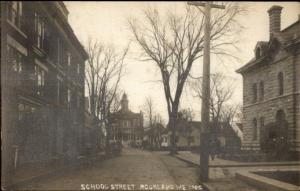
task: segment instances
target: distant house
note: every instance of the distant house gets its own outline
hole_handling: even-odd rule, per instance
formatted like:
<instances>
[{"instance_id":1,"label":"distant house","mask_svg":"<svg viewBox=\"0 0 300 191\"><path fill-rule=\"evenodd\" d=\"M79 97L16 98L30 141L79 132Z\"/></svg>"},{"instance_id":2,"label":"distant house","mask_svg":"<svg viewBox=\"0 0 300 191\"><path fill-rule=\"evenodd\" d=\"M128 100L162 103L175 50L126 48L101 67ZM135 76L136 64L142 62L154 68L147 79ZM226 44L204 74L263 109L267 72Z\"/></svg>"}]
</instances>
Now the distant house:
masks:
<instances>
[{"instance_id":1,"label":"distant house","mask_svg":"<svg viewBox=\"0 0 300 191\"><path fill-rule=\"evenodd\" d=\"M180 120L176 125L176 139L175 137L177 147L179 150L184 149L189 149L200 145L200 130L201 122L193 121L188 121ZM170 147L171 143L171 138L172 132L168 127L162 134L162 144L161 142L162 147Z\"/></svg>"},{"instance_id":2,"label":"distant house","mask_svg":"<svg viewBox=\"0 0 300 191\"><path fill-rule=\"evenodd\" d=\"M238 134L238 131L234 130L233 126L228 123L221 123L219 127L219 132L217 133L217 137L219 141L220 145L221 148L223 152L232 152L240 150L241 146L241 139Z\"/></svg>"},{"instance_id":3,"label":"distant house","mask_svg":"<svg viewBox=\"0 0 300 191\"><path fill-rule=\"evenodd\" d=\"M299 19L285 29L281 30L281 13L282 7L278 6L273 6L268 10L269 16L269 30L270 36L269 41L258 41L254 50L254 57L246 64L236 71L243 76L243 135L242 150L260 150L265 146L271 150L275 150L285 145L287 146L285 150L296 151L300 152L300 72L300 51L299 47L300 41L300 25Z\"/></svg>"},{"instance_id":4,"label":"distant house","mask_svg":"<svg viewBox=\"0 0 300 191\"><path fill-rule=\"evenodd\" d=\"M181 121L175 126L177 127L176 136L175 140L178 148L181 149L190 149L191 147L195 147L200 145L200 136L201 122L197 121Z\"/></svg>"},{"instance_id":5,"label":"distant house","mask_svg":"<svg viewBox=\"0 0 300 191\"><path fill-rule=\"evenodd\" d=\"M176 125L176 139L175 137L177 148L180 150L188 150L199 147L200 143L200 138L201 122L199 121L188 121L180 120ZM241 144L241 140L237 133L229 123L221 123L213 128L210 129L212 134L219 141L220 145L223 149L226 149L223 151L234 150L239 149ZM166 132L162 134L162 146L165 147L169 147L171 144L171 137L172 133L170 129L166 129L168 130ZM212 124L211 122L211 126L212 128Z\"/></svg>"}]
</instances>

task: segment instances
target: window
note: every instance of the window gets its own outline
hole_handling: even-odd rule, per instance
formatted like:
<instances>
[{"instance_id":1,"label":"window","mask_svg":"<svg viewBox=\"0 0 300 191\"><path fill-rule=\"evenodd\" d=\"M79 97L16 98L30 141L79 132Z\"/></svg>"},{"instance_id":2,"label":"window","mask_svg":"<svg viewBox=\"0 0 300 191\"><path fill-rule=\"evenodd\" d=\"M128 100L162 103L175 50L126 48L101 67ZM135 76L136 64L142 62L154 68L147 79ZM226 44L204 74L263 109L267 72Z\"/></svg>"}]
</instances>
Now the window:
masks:
<instances>
[{"instance_id":1,"label":"window","mask_svg":"<svg viewBox=\"0 0 300 191\"><path fill-rule=\"evenodd\" d=\"M67 99L68 105L70 108L71 102L71 91L72 90L68 89L67 94Z\"/></svg>"},{"instance_id":2,"label":"window","mask_svg":"<svg viewBox=\"0 0 300 191\"><path fill-rule=\"evenodd\" d=\"M18 103L18 119L19 121L23 120L26 115L27 114L31 114L35 112L37 108L33 106L26 104L22 103Z\"/></svg>"},{"instance_id":3,"label":"window","mask_svg":"<svg viewBox=\"0 0 300 191\"><path fill-rule=\"evenodd\" d=\"M252 87L253 91L253 103L257 102L257 84L256 83L252 85L254 86Z\"/></svg>"},{"instance_id":4,"label":"window","mask_svg":"<svg viewBox=\"0 0 300 191\"><path fill-rule=\"evenodd\" d=\"M77 67L77 72L79 76L80 73L80 64L78 62Z\"/></svg>"},{"instance_id":5,"label":"window","mask_svg":"<svg viewBox=\"0 0 300 191\"><path fill-rule=\"evenodd\" d=\"M18 106L18 120L21 121L24 117L24 112L25 108L24 104L19 103Z\"/></svg>"},{"instance_id":6,"label":"window","mask_svg":"<svg viewBox=\"0 0 300 191\"><path fill-rule=\"evenodd\" d=\"M278 79L278 86L279 90L278 88L279 92L278 90L279 95L283 95L284 91L284 84L283 73L281 72L279 72L277 77Z\"/></svg>"},{"instance_id":7,"label":"window","mask_svg":"<svg viewBox=\"0 0 300 191\"><path fill-rule=\"evenodd\" d=\"M18 122L19 120L18 127L18 131L22 131L20 133L22 136L24 132L23 130L25 130L22 128L29 126L27 125L31 125L32 121L32 117L34 117L34 114L38 108L37 108L34 106L23 103L18 103ZM31 124L28 124L29 123Z\"/></svg>"},{"instance_id":8,"label":"window","mask_svg":"<svg viewBox=\"0 0 300 191\"><path fill-rule=\"evenodd\" d=\"M189 136L189 143L194 143L194 137L193 136Z\"/></svg>"},{"instance_id":9,"label":"window","mask_svg":"<svg viewBox=\"0 0 300 191\"><path fill-rule=\"evenodd\" d=\"M260 99L261 101L264 100L264 83L262 80L260 83Z\"/></svg>"},{"instance_id":10,"label":"window","mask_svg":"<svg viewBox=\"0 0 300 191\"><path fill-rule=\"evenodd\" d=\"M282 124L286 119L285 112L281 109L277 111L276 116L276 121L277 123Z\"/></svg>"},{"instance_id":11,"label":"window","mask_svg":"<svg viewBox=\"0 0 300 191\"><path fill-rule=\"evenodd\" d=\"M260 126L261 128L264 127L264 117L260 117Z\"/></svg>"},{"instance_id":12,"label":"window","mask_svg":"<svg viewBox=\"0 0 300 191\"><path fill-rule=\"evenodd\" d=\"M257 140L257 121L255 117L253 120L253 140Z\"/></svg>"},{"instance_id":13,"label":"window","mask_svg":"<svg viewBox=\"0 0 300 191\"><path fill-rule=\"evenodd\" d=\"M81 95L77 94L77 108L80 108L80 96Z\"/></svg>"},{"instance_id":14,"label":"window","mask_svg":"<svg viewBox=\"0 0 300 191\"><path fill-rule=\"evenodd\" d=\"M61 84L60 86L61 83L59 79L58 78L57 85L57 99L59 103L60 101L60 93L61 95L60 90L61 92L60 88Z\"/></svg>"},{"instance_id":15,"label":"window","mask_svg":"<svg viewBox=\"0 0 300 191\"><path fill-rule=\"evenodd\" d=\"M23 9L22 5L22 1L11 1L13 2L8 2L8 20L12 23L19 28L21 28L21 22Z\"/></svg>"},{"instance_id":16,"label":"window","mask_svg":"<svg viewBox=\"0 0 300 191\"><path fill-rule=\"evenodd\" d=\"M57 97L58 103L62 103L63 99L62 100L63 95L62 88L63 90L62 85L62 79L58 78L57 83Z\"/></svg>"},{"instance_id":17,"label":"window","mask_svg":"<svg viewBox=\"0 0 300 191\"><path fill-rule=\"evenodd\" d=\"M135 122L135 126L139 126L139 119L136 119Z\"/></svg>"},{"instance_id":18,"label":"window","mask_svg":"<svg viewBox=\"0 0 300 191\"><path fill-rule=\"evenodd\" d=\"M45 84L45 71L42 69L43 68L37 65L35 65L35 74L37 82L37 94L39 95L43 95L44 92L43 91Z\"/></svg>"},{"instance_id":19,"label":"window","mask_svg":"<svg viewBox=\"0 0 300 191\"><path fill-rule=\"evenodd\" d=\"M38 48L43 48L44 44L44 38L45 28L45 24L43 18L37 13L35 13L35 24L36 40L36 44Z\"/></svg>"},{"instance_id":20,"label":"window","mask_svg":"<svg viewBox=\"0 0 300 191\"><path fill-rule=\"evenodd\" d=\"M61 54L62 56L61 51L62 47L60 38L57 38L57 60L56 60L58 65L61 65L61 56L62 58Z\"/></svg>"},{"instance_id":21,"label":"window","mask_svg":"<svg viewBox=\"0 0 300 191\"><path fill-rule=\"evenodd\" d=\"M71 65L71 53L69 51L67 54L67 62L69 68Z\"/></svg>"},{"instance_id":22,"label":"window","mask_svg":"<svg viewBox=\"0 0 300 191\"><path fill-rule=\"evenodd\" d=\"M20 73L22 73L23 67L23 57L21 53L15 49L9 46L7 47L8 55L8 63L10 63L13 71Z\"/></svg>"}]
</instances>

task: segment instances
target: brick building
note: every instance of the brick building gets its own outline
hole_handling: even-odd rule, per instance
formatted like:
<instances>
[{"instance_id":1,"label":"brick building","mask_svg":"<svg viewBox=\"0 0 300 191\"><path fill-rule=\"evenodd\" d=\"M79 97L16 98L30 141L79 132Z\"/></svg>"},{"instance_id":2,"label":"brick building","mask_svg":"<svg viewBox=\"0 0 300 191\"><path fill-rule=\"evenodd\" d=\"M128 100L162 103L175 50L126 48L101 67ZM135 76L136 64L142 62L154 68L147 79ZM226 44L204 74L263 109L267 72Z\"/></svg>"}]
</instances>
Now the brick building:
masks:
<instances>
[{"instance_id":1,"label":"brick building","mask_svg":"<svg viewBox=\"0 0 300 191\"><path fill-rule=\"evenodd\" d=\"M105 147L105 136L103 127L101 125L101 121L97 117L93 115L89 106L90 106L89 96L85 97L85 117L84 122L85 126L83 134L83 139L84 153L88 153L88 155L92 155L96 154L100 151L103 151Z\"/></svg>"},{"instance_id":2,"label":"brick building","mask_svg":"<svg viewBox=\"0 0 300 191\"><path fill-rule=\"evenodd\" d=\"M2 105L1 109L2 119L1 129L2 139L2 181L15 169L27 163L58 161L69 162L75 160L82 150L82 129L84 125L84 63L87 58L87 54L73 32L68 22L68 11L63 2L44 2L6 1L1 3L1 86L2 90L1 101Z\"/></svg>"},{"instance_id":3,"label":"brick building","mask_svg":"<svg viewBox=\"0 0 300 191\"><path fill-rule=\"evenodd\" d=\"M278 6L273 6L268 10L269 18L269 30L270 36L269 41L258 41L254 50L254 57L248 63L236 71L243 75L243 131L244 137L242 143L242 149L249 150L260 150L266 146L271 150L275 150L285 145L287 146L286 150L293 151L300 151L300 59L299 55L300 29L299 19L288 27L282 30L280 29L281 21L281 13L282 7Z\"/></svg>"},{"instance_id":4,"label":"brick building","mask_svg":"<svg viewBox=\"0 0 300 191\"><path fill-rule=\"evenodd\" d=\"M111 116L111 120L113 124L113 131L115 131L111 134L118 137L117 138L121 139L123 143L127 144L132 142L136 144L137 145L141 145L143 138L143 116L142 112L138 113L131 112L128 106L128 102L127 95L124 93L122 97L121 104L121 109L115 113L114 112Z\"/></svg>"}]
</instances>

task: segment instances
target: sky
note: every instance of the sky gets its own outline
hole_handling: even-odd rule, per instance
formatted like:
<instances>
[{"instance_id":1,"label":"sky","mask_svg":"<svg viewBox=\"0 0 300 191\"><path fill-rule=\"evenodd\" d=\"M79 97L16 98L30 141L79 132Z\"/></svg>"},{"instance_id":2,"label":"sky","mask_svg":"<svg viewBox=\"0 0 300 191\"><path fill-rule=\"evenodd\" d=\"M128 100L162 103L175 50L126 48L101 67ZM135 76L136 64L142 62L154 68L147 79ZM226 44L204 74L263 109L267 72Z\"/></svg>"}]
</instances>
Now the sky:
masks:
<instances>
[{"instance_id":1,"label":"sky","mask_svg":"<svg viewBox=\"0 0 300 191\"><path fill-rule=\"evenodd\" d=\"M171 10L178 14L183 12L186 2L124 2L97 2L69 1L65 3L69 13L68 20L75 34L81 43L85 45L88 39L91 38L108 44L112 44L121 49L125 47L133 38L132 33L129 29L127 20L131 17L141 18L142 12L150 6L155 8L162 13ZM254 55L253 51L257 41L267 41L269 38L269 19L267 11L272 5L279 5L283 7L281 15L281 29L285 28L296 21L300 12L300 3L296 2L241 2L241 5L247 7L247 12L237 18L238 22L243 25L244 29L240 34L240 43L236 46L240 47L235 56L238 56L239 60L226 59L222 63L213 57L211 63L211 73L220 72L224 74L235 81L235 85L234 94L231 102L236 103L242 103L242 79L241 75L234 72L239 68L248 62ZM132 111L137 112L145 109L145 99L149 96L153 99L155 112L160 113L166 123L168 121L167 108L162 85L156 81L160 79L160 74L155 65L151 62L144 62L139 60L140 50L135 44L132 44L126 62L125 74L121 82L121 89L127 93L129 101L129 106ZM191 108L195 115L195 120L200 120L201 102L191 91L187 90L183 92L180 108L184 109ZM199 61L193 66L193 70L198 70L201 74L202 65Z\"/></svg>"}]
</instances>

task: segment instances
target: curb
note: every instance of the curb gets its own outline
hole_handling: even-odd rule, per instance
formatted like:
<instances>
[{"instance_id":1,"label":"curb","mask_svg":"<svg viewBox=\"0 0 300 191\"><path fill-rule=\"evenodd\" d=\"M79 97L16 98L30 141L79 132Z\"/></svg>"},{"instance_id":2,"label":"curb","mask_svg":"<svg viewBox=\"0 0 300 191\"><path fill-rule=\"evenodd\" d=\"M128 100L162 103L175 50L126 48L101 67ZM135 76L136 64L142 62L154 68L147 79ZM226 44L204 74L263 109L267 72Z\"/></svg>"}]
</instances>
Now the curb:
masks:
<instances>
[{"instance_id":1,"label":"curb","mask_svg":"<svg viewBox=\"0 0 300 191\"><path fill-rule=\"evenodd\" d=\"M251 184L255 186L266 190L287 191L295 191L299 190L300 186L299 188L297 185L295 185L281 181L275 180L277 179L268 178L263 176L257 175L251 172L237 172L236 174L236 178L246 182L246 183Z\"/></svg>"},{"instance_id":2,"label":"curb","mask_svg":"<svg viewBox=\"0 0 300 191\"><path fill-rule=\"evenodd\" d=\"M276 164L272 163L257 163L255 164L243 164L227 165L209 165L209 167L214 168L218 168L235 167L251 167L268 166L300 166L300 163L291 164L287 163L280 163ZM189 160L182 157L176 155L175 157L179 159L195 166L200 166L200 165L193 162Z\"/></svg>"},{"instance_id":3,"label":"curb","mask_svg":"<svg viewBox=\"0 0 300 191\"><path fill-rule=\"evenodd\" d=\"M57 169L50 171L44 173L33 177L27 178L29 179L22 180L6 186L5 185L4 190L15 190L15 188L20 187L23 185L36 181L41 180L48 177L55 175L53 174L58 174L63 172L67 170L71 170L73 168L77 168L81 166L82 165L88 165L92 162L94 162L98 160L101 161L102 161L108 158L106 156L102 156L100 157L92 158L82 161L76 162L72 164L67 165Z\"/></svg>"},{"instance_id":4,"label":"curb","mask_svg":"<svg viewBox=\"0 0 300 191\"><path fill-rule=\"evenodd\" d=\"M190 165L198 167L201 165L195 163L183 158L176 155L173 156L176 157L176 158L189 164Z\"/></svg>"},{"instance_id":5,"label":"curb","mask_svg":"<svg viewBox=\"0 0 300 191\"><path fill-rule=\"evenodd\" d=\"M204 188L207 189L209 191L213 191L214 190L213 187L211 187L208 183L202 182L204 183L200 183L202 184L206 187Z\"/></svg>"}]
</instances>

